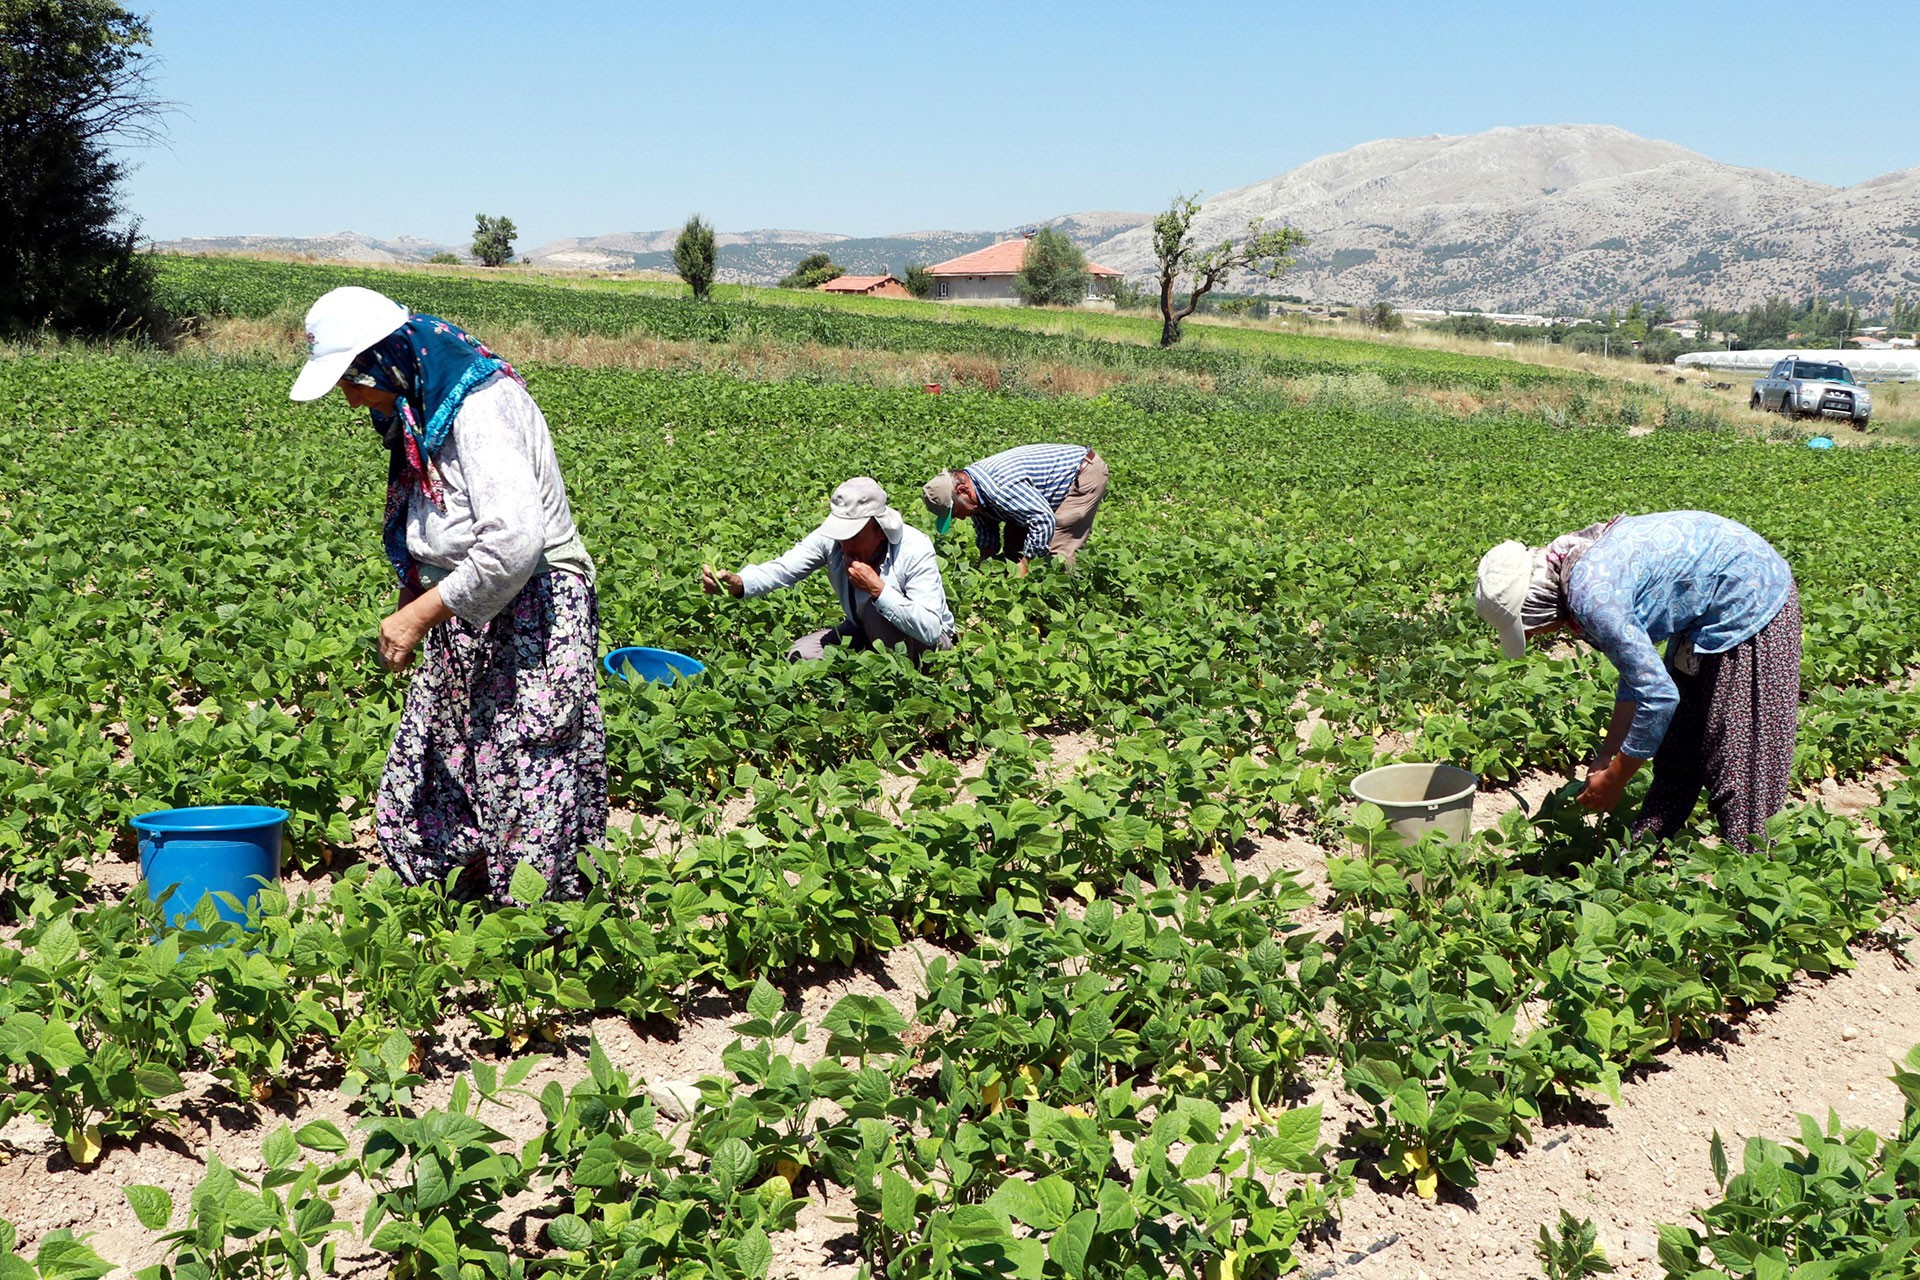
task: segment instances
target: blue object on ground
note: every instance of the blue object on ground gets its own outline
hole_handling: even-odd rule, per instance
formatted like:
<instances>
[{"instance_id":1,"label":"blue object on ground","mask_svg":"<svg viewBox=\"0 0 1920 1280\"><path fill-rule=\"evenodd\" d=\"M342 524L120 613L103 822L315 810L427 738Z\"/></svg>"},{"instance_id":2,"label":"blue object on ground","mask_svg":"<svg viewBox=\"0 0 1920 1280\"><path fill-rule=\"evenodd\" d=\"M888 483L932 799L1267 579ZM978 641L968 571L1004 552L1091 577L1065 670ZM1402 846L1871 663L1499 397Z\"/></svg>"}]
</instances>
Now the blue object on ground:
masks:
<instances>
[{"instance_id":1,"label":"blue object on ground","mask_svg":"<svg viewBox=\"0 0 1920 1280\"><path fill-rule=\"evenodd\" d=\"M644 680L672 684L677 677L697 675L705 670L704 664L695 659L673 651L647 647L621 647L607 654L602 662L607 674L625 681L636 675Z\"/></svg>"},{"instance_id":2,"label":"blue object on ground","mask_svg":"<svg viewBox=\"0 0 1920 1280\"><path fill-rule=\"evenodd\" d=\"M275 806L223 805L156 811L133 818L130 823L138 835L141 872L151 899L162 904L168 923L191 922L203 897L220 892L231 894L244 906L255 898L262 883L279 883L281 842L288 812ZM238 923L245 922L245 912L214 898L220 917Z\"/></svg>"},{"instance_id":3,"label":"blue object on ground","mask_svg":"<svg viewBox=\"0 0 1920 1280\"><path fill-rule=\"evenodd\" d=\"M1821 436L1811 437L1807 442L1807 447L1814 449L1823 450L1831 449L1835 447L1834 441L1830 438Z\"/></svg>"}]
</instances>

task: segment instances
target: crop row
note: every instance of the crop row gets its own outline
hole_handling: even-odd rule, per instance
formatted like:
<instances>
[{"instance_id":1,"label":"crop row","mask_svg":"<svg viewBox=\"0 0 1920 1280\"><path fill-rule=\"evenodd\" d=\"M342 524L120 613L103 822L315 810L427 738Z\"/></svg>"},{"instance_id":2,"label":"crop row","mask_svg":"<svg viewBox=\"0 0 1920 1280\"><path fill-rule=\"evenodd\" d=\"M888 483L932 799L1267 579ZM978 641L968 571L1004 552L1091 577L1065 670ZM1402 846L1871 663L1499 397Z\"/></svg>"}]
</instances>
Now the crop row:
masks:
<instances>
[{"instance_id":1,"label":"crop row","mask_svg":"<svg viewBox=\"0 0 1920 1280\"><path fill-rule=\"evenodd\" d=\"M1229 380L1256 375L1285 378L1370 372L1395 385L1405 383L1490 390L1568 381L1564 372L1478 357L1336 340L1273 335L1257 347L1192 344L1164 352L1153 345L1012 327L996 319L932 319L864 313L833 306L762 305L750 300L708 303L628 292L566 288L512 279L488 279L354 267L172 257L161 259L160 302L173 315L260 317L303 310L323 291L345 283L377 289L419 310L452 319L483 335L522 326L549 333L617 336L638 333L677 342L781 342L845 349L983 355L999 360L1041 360L1089 364L1134 373L1170 368Z\"/></svg>"},{"instance_id":2,"label":"crop row","mask_svg":"<svg viewBox=\"0 0 1920 1280\"><path fill-rule=\"evenodd\" d=\"M1348 1186L1319 1143L1318 1115L1280 1106L1311 1061L1330 1059L1373 1117L1346 1138L1421 1192L1476 1182L1476 1168L1528 1140L1528 1123L1650 1061L1657 1050L1773 997L1800 973L1831 973L1914 880L1911 856L1877 857L1849 822L1806 808L1777 821L1773 855L1759 860L1688 841L1657 857L1552 808L1463 845L1396 846L1365 808L1350 831L1357 852L1329 865L1346 916L1337 939L1313 937L1292 918L1308 899L1288 875L1185 891L1165 875L1231 847L1218 822L1250 805L1197 801L1184 813L1103 814L1075 784L1057 786L1045 802L986 800L942 775L921 779L894 821L875 815L876 781L761 792L751 828L654 853L616 845L592 863L586 902L552 903L526 867L514 891L533 906L486 911L358 869L294 900L266 893L243 931L204 912L198 929L162 930L139 897L31 924L0 955L0 1115L39 1115L81 1163L163 1118L189 1070L213 1071L236 1098L262 1097L338 1071L365 1118L359 1161L314 1172L306 1195L353 1175L377 1191L363 1228L370 1247L436 1270L452 1255L492 1276L510 1273L489 1206L569 1169L572 1189L543 1200L554 1270L590 1269L645 1243L722 1250L721 1274L764 1275L760 1238L788 1223L795 1183L832 1181L853 1193L867 1257L890 1276L942 1274L943 1250L979 1247L1025 1276L1117 1274L1149 1257L1285 1269L1294 1243ZM700 984L751 982L746 1022L678 1144L657 1133L650 1104L590 1053L591 1081L540 1095L549 1131L517 1153L467 1111L463 1086L445 1114L415 1107L423 1049L461 1013L506 1051L593 1012L670 1013ZM765 975L891 947L909 930L969 941L966 956L934 961L911 1022L884 999L848 996L827 1015L826 1063L790 1060L775 1045L805 1038ZM1920 790L1909 781L1875 815L1896 849L1912 849ZM1252 1128L1225 1127L1221 1106L1248 1100ZM1269 1173L1312 1174L1276 1200ZM211 1201L240 1193L213 1163ZM203 1252L225 1241L195 1229L180 1239ZM232 1222L249 1241L264 1228L253 1210ZM1113 1171L1118 1141L1131 1145L1127 1174ZM1078 913L1053 912L1062 895L1088 900ZM497 1069L483 1062L475 1077L491 1096ZM274 1171L298 1154L279 1136Z\"/></svg>"}]
</instances>

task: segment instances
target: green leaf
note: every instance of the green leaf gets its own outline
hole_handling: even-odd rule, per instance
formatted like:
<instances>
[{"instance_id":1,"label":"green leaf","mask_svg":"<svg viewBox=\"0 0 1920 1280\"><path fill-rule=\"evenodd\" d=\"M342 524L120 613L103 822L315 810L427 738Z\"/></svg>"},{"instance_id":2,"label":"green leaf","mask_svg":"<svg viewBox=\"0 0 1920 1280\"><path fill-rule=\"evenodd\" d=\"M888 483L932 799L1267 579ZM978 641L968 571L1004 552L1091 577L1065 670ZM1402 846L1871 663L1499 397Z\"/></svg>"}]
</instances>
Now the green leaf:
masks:
<instances>
[{"instance_id":1,"label":"green leaf","mask_svg":"<svg viewBox=\"0 0 1920 1280\"><path fill-rule=\"evenodd\" d=\"M1726 1152L1721 1136L1716 1129L1713 1133L1710 1144L1710 1163L1716 1186L1724 1189L1727 1181L1729 1172Z\"/></svg>"},{"instance_id":2,"label":"green leaf","mask_svg":"<svg viewBox=\"0 0 1920 1280\"><path fill-rule=\"evenodd\" d=\"M917 1196L913 1185L891 1166L883 1166L880 1172L881 1216L883 1227L899 1236L913 1236L917 1225L916 1203Z\"/></svg>"},{"instance_id":3,"label":"green leaf","mask_svg":"<svg viewBox=\"0 0 1920 1280\"><path fill-rule=\"evenodd\" d=\"M294 1136L299 1145L309 1150L331 1153L347 1150L348 1142L336 1125L327 1120L314 1120L295 1130Z\"/></svg>"},{"instance_id":4,"label":"green leaf","mask_svg":"<svg viewBox=\"0 0 1920 1280\"><path fill-rule=\"evenodd\" d=\"M113 1264L107 1262L83 1242L73 1238L64 1230L58 1230L42 1240L36 1254L34 1266L44 1280L96 1280L113 1270Z\"/></svg>"},{"instance_id":5,"label":"green leaf","mask_svg":"<svg viewBox=\"0 0 1920 1280\"><path fill-rule=\"evenodd\" d=\"M1048 1243L1048 1258L1070 1280L1077 1280L1085 1274L1086 1260L1097 1229L1099 1214L1095 1209L1082 1209L1066 1221Z\"/></svg>"},{"instance_id":6,"label":"green leaf","mask_svg":"<svg viewBox=\"0 0 1920 1280\"><path fill-rule=\"evenodd\" d=\"M299 1157L300 1146L289 1126L283 1122L263 1141L262 1154L269 1169L278 1170L288 1167Z\"/></svg>"},{"instance_id":7,"label":"green leaf","mask_svg":"<svg viewBox=\"0 0 1920 1280\"><path fill-rule=\"evenodd\" d=\"M1033 1183L1013 1178L1003 1183L985 1203L989 1207L1034 1230L1051 1231L1061 1226L1073 1211L1074 1194L1071 1186L1062 1176L1052 1175Z\"/></svg>"},{"instance_id":8,"label":"green leaf","mask_svg":"<svg viewBox=\"0 0 1920 1280\"><path fill-rule=\"evenodd\" d=\"M751 1149L746 1142L738 1138L729 1138L720 1144L712 1154L711 1163L713 1176L727 1189L738 1187L756 1170L757 1163Z\"/></svg>"},{"instance_id":9,"label":"green leaf","mask_svg":"<svg viewBox=\"0 0 1920 1280\"><path fill-rule=\"evenodd\" d=\"M128 1185L123 1191L139 1222L147 1229L157 1231L166 1229L171 1219L173 1210L171 1195L160 1187L148 1185Z\"/></svg>"},{"instance_id":10,"label":"green leaf","mask_svg":"<svg viewBox=\"0 0 1920 1280\"><path fill-rule=\"evenodd\" d=\"M528 862L523 861L515 867L509 882L509 894L517 902L528 907L545 899L548 886L545 878Z\"/></svg>"},{"instance_id":11,"label":"green leaf","mask_svg":"<svg viewBox=\"0 0 1920 1280\"><path fill-rule=\"evenodd\" d=\"M1132 1231L1139 1221L1138 1213L1127 1190L1118 1184L1110 1181L1102 1181L1098 1197L1098 1233L1103 1234Z\"/></svg>"},{"instance_id":12,"label":"green leaf","mask_svg":"<svg viewBox=\"0 0 1920 1280\"><path fill-rule=\"evenodd\" d=\"M735 1261L749 1280L763 1280L771 1268L773 1252L770 1240L765 1231L755 1225L747 1229L736 1243L734 1251Z\"/></svg>"},{"instance_id":13,"label":"green leaf","mask_svg":"<svg viewBox=\"0 0 1920 1280\"><path fill-rule=\"evenodd\" d=\"M446 1204L454 1198L455 1192L453 1173L442 1156L429 1151L421 1155L414 1166L414 1202L419 1210L430 1210Z\"/></svg>"},{"instance_id":14,"label":"green leaf","mask_svg":"<svg viewBox=\"0 0 1920 1280\"><path fill-rule=\"evenodd\" d=\"M783 1001L778 991L764 977L757 979L747 999L746 1006L747 1012L753 1017L771 1021L777 1018L783 1009Z\"/></svg>"},{"instance_id":15,"label":"green leaf","mask_svg":"<svg viewBox=\"0 0 1920 1280\"><path fill-rule=\"evenodd\" d=\"M592 1229L582 1218L572 1213L563 1213L548 1223L546 1229L549 1241L556 1247L570 1251L584 1251L592 1247L594 1239Z\"/></svg>"},{"instance_id":16,"label":"green leaf","mask_svg":"<svg viewBox=\"0 0 1920 1280\"><path fill-rule=\"evenodd\" d=\"M157 1063L135 1068L133 1074L136 1085L142 1095L148 1098L164 1098L183 1092L185 1087L179 1075L170 1067Z\"/></svg>"},{"instance_id":17,"label":"green leaf","mask_svg":"<svg viewBox=\"0 0 1920 1280\"><path fill-rule=\"evenodd\" d=\"M377 1051L378 1060L390 1077L397 1077L405 1073L413 1051L413 1042L405 1033L395 1028L382 1039Z\"/></svg>"},{"instance_id":18,"label":"green leaf","mask_svg":"<svg viewBox=\"0 0 1920 1280\"><path fill-rule=\"evenodd\" d=\"M442 1216L434 1218L419 1235L419 1247L444 1268L453 1268L458 1264L460 1252L456 1232L450 1220Z\"/></svg>"}]
</instances>

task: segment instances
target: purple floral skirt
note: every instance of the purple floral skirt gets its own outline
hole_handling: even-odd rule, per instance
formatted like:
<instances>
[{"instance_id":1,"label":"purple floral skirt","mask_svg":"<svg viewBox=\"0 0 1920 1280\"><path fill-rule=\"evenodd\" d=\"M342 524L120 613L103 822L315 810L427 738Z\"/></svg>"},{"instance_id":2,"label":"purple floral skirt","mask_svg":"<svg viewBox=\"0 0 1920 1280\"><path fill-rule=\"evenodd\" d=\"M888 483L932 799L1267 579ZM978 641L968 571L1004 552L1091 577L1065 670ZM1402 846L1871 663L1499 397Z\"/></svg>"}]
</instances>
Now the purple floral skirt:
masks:
<instances>
[{"instance_id":1,"label":"purple floral skirt","mask_svg":"<svg viewBox=\"0 0 1920 1280\"><path fill-rule=\"evenodd\" d=\"M456 896L510 902L509 883L518 864L527 862L547 880L549 898L579 898L586 890L577 855L605 841L608 813L605 728L597 687L598 603L594 586L576 575L556 571L534 577L492 621L478 627L455 618L433 628L424 640L422 665L411 680L376 802L376 834L383 855L399 876L411 885L443 880L457 871Z\"/></svg>"}]
</instances>

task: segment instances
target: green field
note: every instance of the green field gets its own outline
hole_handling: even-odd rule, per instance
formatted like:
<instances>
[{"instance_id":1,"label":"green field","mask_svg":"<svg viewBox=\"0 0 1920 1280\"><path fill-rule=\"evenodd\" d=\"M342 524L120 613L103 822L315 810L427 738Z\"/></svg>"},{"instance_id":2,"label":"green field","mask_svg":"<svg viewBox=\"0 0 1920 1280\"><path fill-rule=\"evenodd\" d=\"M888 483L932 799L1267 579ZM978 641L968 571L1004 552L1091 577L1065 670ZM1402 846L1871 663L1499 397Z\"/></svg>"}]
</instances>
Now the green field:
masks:
<instances>
[{"instance_id":1,"label":"green field","mask_svg":"<svg viewBox=\"0 0 1920 1280\"><path fill-rule=\"evenodd\" d=\"M1504 664L1468 598L1479 553L1505 536L1537 541L1616 512L1708 507L1751 524L1793 563L1807 616L1799 782L1857 778L1905 758L1920 716L1920 455L1896 448L1815 453L1710 431L1589 429L1497 412L1463 418L1408 400L1327 400L1256 414L1222 400L1031 399L559 366L523 369L552 427L578 522L601 570L602 645L663 645L703 658L708 674L672 688L605 685L614 802L638 816L594 858L589 900L486 913L369 865L362 825L404 689L374 663L370 641L394 591L377 542L385 456L344 404L290 405L291 364L120 351L15 351L0 356L0 779L14 803L0 818L0 1116L27 1116L59 1176L152 1230L199 1216L201 1253L244 1254L268 1232L441 1275L607 1275L760 1277L804 1261L795 1219L833 1202L851 1253L886 1277L1272 1275L1333 1252L1313 1236L1360 1176L1431 1193L1471 1186L1497 1153L1810 974L1832 973L1911 891L1920 784L1901 776L1870 816L1885 838L1796 800L1762 859L1685 839L1659 854L1581 820L1560 796L1460 845L1395 846L1344 802L1344 785L1382 759L1456 760L1495 785L1577 766L1611 709L1611 669L1590 652ZM917 304L829 309L294 265L175 260L163 278L177 306L219 315L281 315L337 282L369 283L468 324L717 339L750 331L832 347L1013 353L1053 349L1142 371L1159 362L1377 374L1384 383L1501 388L1559 374L1488 359L1227 329L1161 354L1123 317L964 321ZM942 540L959 644L918 669L885 652L785 664L788 638L834 619L824 583L748 603L702 596L697 568L775 555L819 519L838 481L871 473L919 523L918 484L934 471L1024 440L1093 445L1114 479L1078 573L974 565L964 532ZM142 900L99 871L129 856L125 819L155 807L228 801L285 805L302 882L263 899L245 947L156 926ZM739 1041L677 1124L585 1032L609 1016L662 1036L673 1020L736 1021ZM209 1096L258 1118L226 1148L257 1153L248 1184L210 1163L205 1196L120 1194L171 1111ZM940 952L916 992L844 996L806 1030L796 1013L822 984L887 964L920 940ZM1324 851L1324 884L1236 870L1281 832ZM1304 1082L1331 1074L1367 1118L1340 1132L1299 1101Z\"/></svg>"}]
</instances>

